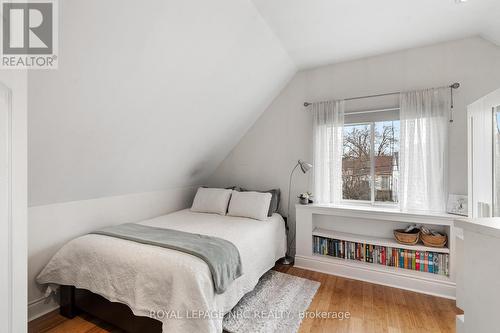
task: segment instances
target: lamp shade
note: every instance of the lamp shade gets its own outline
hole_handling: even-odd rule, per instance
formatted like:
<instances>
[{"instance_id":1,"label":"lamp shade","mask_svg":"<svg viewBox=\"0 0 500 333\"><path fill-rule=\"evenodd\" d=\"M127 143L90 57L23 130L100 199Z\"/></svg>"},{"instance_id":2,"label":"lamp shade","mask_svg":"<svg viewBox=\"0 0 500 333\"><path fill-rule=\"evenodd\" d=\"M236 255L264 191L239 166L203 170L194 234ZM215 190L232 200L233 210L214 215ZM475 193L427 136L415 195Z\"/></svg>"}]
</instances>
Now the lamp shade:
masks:
<instances>
[{"instance_id":1,"label":"lamp shade","mask_svg":"<svg viewBox=\"0 0 500 333\"><path fill-rule=\"evenodd\" d=\"M308 172L312 167L312 164L309 163L304 161L299 160L298 162L302 171L304 174Z\"/></svg>"}]
</instances>

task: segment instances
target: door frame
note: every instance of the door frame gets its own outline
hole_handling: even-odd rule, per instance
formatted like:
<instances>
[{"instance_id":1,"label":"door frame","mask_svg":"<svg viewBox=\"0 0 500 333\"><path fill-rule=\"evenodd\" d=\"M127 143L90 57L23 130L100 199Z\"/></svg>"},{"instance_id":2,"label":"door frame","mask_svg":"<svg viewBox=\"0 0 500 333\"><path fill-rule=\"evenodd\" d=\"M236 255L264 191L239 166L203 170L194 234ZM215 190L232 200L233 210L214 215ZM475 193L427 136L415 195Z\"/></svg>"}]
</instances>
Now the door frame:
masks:
<instances>
[{"instance_id":1,"label":"door frame","mask_svg":"<svg viewBox=\"0 0 500 333\"><path fill-rule=\"evenodd\" d=\"M27 249L28 245L27 234L27 118L27 71L0 70L0 215L0 332L23 333L27 331Z\"/></svg>"},{"instance_id":2,"label":"door frame","mask_svg":"<svg viewBox=\"0 0 500 333\"><path fill-rule=\"evenodd\" d=\"M0 306L0 331L5 332L12 332L13 318L12 308L13 302L13 292L12 288L13 274L13 234L12 227L13 223L12 188L12 150L13 146L12 141L12 92L6 85L0 82L0 211L1 215L0 220L0 292L2 304Z\"/></svg>"}]
</instances>

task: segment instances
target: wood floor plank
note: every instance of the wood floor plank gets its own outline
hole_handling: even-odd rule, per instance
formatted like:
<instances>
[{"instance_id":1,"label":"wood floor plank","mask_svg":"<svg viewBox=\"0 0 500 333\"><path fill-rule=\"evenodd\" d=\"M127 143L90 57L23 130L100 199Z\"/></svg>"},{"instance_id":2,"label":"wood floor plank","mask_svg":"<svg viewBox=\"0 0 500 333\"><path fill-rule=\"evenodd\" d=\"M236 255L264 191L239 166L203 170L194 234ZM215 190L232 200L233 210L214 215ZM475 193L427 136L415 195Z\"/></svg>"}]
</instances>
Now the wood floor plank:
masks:
<instances>
[{"instance_id":1,"label":"wood floor plank","mask_svg":"<svg viewBox=\"0 0 500 333\"><path fill-rule=\"evenodd\" d=\"M349 311L350 319L346 321L348 326L348 330L352 332L361 332L364 330L365 320L365 313L363 305L363 282L354 280L349 283L350 285L347 296L346 296L348 300L347 311ZM332 322L331 325L337 324L336 322Z\"/></svg>"},{"instance_id":2,"label":"wood floor plank","mask_svg":"<svg viewBox=\"0 0 500 333\"><path fill-rule=\"evenodd\" d=\"M45 332L48 333L90 333L88 332L97 327L95 324L83 318L83 317L78 316L70 320L68 320L53 328Z\"/></svg>"},{"instance_id":3,"label":"wood floor plank","mask_svg":"<svg viewBox=\"0 0 500 333\"><path fill-rule=\"evenodd\" d=\"M375 333L379 332L390 333L450 333L455 332L455 315L462 313L456 307L454 301L404 290L344 278L297 268L292 266L276 265L275 270L288 274L320 282L321 286L312 301L308 309L309 312L323 311L329 314L341 312L350 312L351 318L342 320L333 318L304 318L299 333L332 333L336 332L357 333ZM108 325L86 315L76 317L70 320L63 317L54 312L29 323L29 333L119 333L120 331Z\"/></svg>"},{"instance_id":4,"label":"wood floor plank","mask_svg":"<svg viewBox=\"0 0 500 333\"><path fill-rule=\"evenodd\" d=\"M68 319L60 315L58 310L50 312L45 315L30 322L28 332L31 333L45 332L59 325L68 320Z\"/></svg>"},{"instance_id":5,"label":"wood floor plank","mask_svg":"<svg viewBox=\"0 0 500 333\"><path fill-rule=\"evenodd\" d=\"M401 332L401 321L399 317L398 310L399 312L399 307L396 301L396 297L392 288L384 289L384 298L386 306L386 310L389 314L390 320L388 331Z\"/></svg>"}]
</instances>

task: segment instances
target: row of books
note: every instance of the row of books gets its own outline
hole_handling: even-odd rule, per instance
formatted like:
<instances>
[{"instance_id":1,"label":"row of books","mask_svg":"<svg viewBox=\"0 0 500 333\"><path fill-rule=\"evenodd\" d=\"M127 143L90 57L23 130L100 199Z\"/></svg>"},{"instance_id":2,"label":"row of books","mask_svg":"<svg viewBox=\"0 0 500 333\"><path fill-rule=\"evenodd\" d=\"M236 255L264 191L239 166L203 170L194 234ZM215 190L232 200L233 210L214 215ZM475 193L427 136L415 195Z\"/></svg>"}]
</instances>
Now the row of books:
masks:
<instances>
[{"instance_id":1,"label":"row of books","mask_svg":"<svg viewBox=\"0 0 500 333\"><path fill-rule=\"evenodd\" d=\"M326 238L318 236L313 236L313 253L320 254L345 259L354 260L414 270L442 275L449 276L449 255L447 254L425 251L419 251L389 247L373 245L334 239Z\"/></svg>"}]
</instances>

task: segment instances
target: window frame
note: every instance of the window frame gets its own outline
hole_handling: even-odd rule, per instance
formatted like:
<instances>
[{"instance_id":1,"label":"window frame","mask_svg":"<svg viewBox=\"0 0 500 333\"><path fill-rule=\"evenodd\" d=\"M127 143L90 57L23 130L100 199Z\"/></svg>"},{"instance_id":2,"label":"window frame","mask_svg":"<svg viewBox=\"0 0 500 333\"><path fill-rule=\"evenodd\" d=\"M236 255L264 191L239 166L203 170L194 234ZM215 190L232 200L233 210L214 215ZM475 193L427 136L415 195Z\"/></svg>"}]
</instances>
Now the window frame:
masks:
<instances>
[{"instance_id":1,"label":"window frame","mask_svg":"<svg viewBox=\"0 0 500 333\"><path fill-rule=\"evenodd\" d=\"M400 202L375 201L375 157L374 153L375 145L375 123L378 121L368 121L366 122L356 122L345 124L344 122L343 129L347 126L351 126L368 125L370 126L370 175L369 179L370 187L370 200L364 200L344 199L342 194L340 202L345 205L371 206L393 208L400 208ZM344 140L341 145L344 146ZM400 189L396 189L397 192ZM342 135L342 140L344 137ZM343 180L342 185L343 187Z\"/></svg>"}]
</instances>

